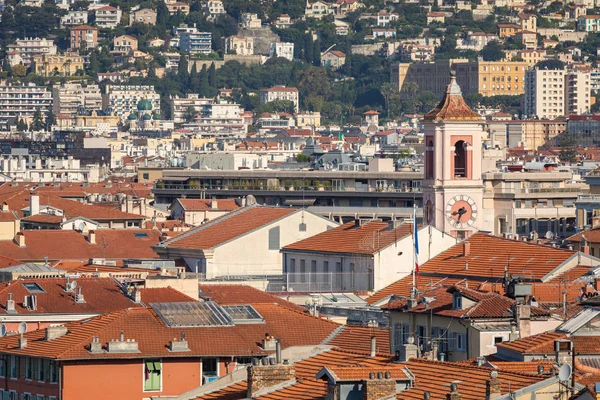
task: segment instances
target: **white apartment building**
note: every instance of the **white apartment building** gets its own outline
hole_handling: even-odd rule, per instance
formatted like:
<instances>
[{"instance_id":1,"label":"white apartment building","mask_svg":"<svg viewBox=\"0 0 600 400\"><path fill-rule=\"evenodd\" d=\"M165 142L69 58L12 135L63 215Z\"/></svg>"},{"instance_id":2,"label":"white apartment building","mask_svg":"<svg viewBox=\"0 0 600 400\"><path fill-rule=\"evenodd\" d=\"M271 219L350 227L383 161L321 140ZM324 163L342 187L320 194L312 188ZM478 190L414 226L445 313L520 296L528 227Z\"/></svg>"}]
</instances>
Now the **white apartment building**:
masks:
<instances>
[{"instance_id":1,"label":"white apartment building","mask_svg":"<svg viewBox=\"0 0 600 400\"><path fill-rule=\"evenodd\" d=\"M39 38L34 38L17 39L14 44L9 44L7 47L7 53L15 52L19 54L23 64L27 66L31 63L34 56L43 55L53 55L57 54L57 47L52 40L44 38Z\"/></svg>"},{"instance_id":2,"label":"white apartment building","mask_svg":"<svg viewBox=\"0 0 600 400\"><path fill-rule=\"evenodd\" d=\"M61 28L71 26L86 25L88 22L88 15L87 11L69 11L67 14L61 17L60 24Z\"/></svg>"},{"instance_id":3,"label":"white apartment building","mask_svg":"<svg viewBox=\"0 0 600 400\"><path fill-rule=\"evenodd\" d=\"M66 83L59 86L54 86L52 90L53 104L53 111L56 115L61 114L74 116L81 112L97 111L102 109L102 94L98 85L82 85L79 83Z\"/></svg>"},{"instance_id":4,"label":"white apartment building","mask_svg":"<svg viewBox=\"0 0 600 400\"><path fill-rule=\"evenodd\" d=\"M213 20L219 16L219 15L227 13L226 12L223 5L223 4L221 0L210 0L206 2L205 7L205 11L207 12L209 20Z\"/></svg>"},{"instance_id":5,"label":"white apartment building","mask_svg":"<svg viewBox=\"0 0 600 400\"><path fill-rule=\"evenodd\" d=\"M226 54L249 55L254 55L254 37L232 36L229 37L225 38L225 46L224 46Z\"/></svg>"},{"instance_id":6,"label":"white apartment building","mask_svg":"<svg viewBox=\"0 0 600 400\"><path fill-rule=\"evenodd\" d=\"M96 25L99 27L109 29L113 29L117 27L121 21L122 13L121 9L114 7L110 6L107 6L96 9L95 13L96 19Z\"/></svg>"},{"instance_id":7,"label":"white apartment building","mask_svg":"<svg viewBox=\"0 0 600 400\"><path fill-rule=\"evenodd\" d=\"M179 45L180 50L187 52L190 54L210 54L212 50L212 32L193 32L185 31L180 34L179 37L180 38Z\"/></svg>"},{"instance_id":8,"label":"white apartment building","mask_svg":"<svg viewBox=\"0 0 600 400\"><path fill-rule=\"evenodd\" d=\"M282 57L288 59L289 61L293 61L294 55L294 43L284 42L276 42L270 43L269 52L269 57Z\"/></svg>"},{"instance_id":9,"label":"white apartment building","mask_svg":"<svg viewBox=\"0 0 600 400\"><path fill-rule=\"evenodd\" d=\"M536 116L540 118L554 119L565 114L565 76L566 72L564 69L556 70L534 69L526 71L525 78L524 114L528 117Z\"/></svg>"},{"instance_id":10,"label":"white apartment building","mask_svg":"<svg viewBox=\"0 0 600 400\"><path fill-rule=\"evenodd\" d=\"M102 167L97 164L82 166L79 159L74 159L73 157L63 158L40 158L36 156L9 156L0 158L0 174L8 176L14 181L27 182L43 182L47 183L58 182L81 182L96 183L106 179L108 168Z\"/></svg>"},{"instance_id":11,"label":"white apartment building","mask_svg":"<svg viewBox=\"0 0 600 400\"><path fill-rule=\"evenodd\" d=\"M590 72L576 71L569 71L566 76L566 100L567 105L566 114L576 114L578 115L590 113L591 101L591 76Z\"/></svg>"},{"instance_id":12,"label":"white apartment building","mask_svg":"<svg viewBox=\"0 0 600 400\"><path fill-rule=\"evenodd\" d=\"M200 132L204 134L211 134L221 136L228 136L245 137L247 133L247 124L242 116L243 110L239 104L222 101L216 101L212 100L193 109L198 110L197 114L192 122L184 123L184 128Z\"/></svg>"},{"instance_id":13,"label":"white apartment building","mask_svg":"<svg viewBox=\"0 0 600 400\"><path fill-rule=\"evenodd\" d=\"M52 95L45 86L39 86L32 83L28 85L0 85L0 120L12 119L13 118L23 119L26 123L30 123L33 116L36 110L40 110L44 116L52 107Z\"/></svg>"},{"instance_id":14,"label":"white apartment building","mask_svg":"<svg viewBox=\"0 0 600 400\"><path fill-rule=\"evenodd\" d=\"M160 95L155 91L153 86L113 85L107 85L106 92L103 96L103 108L110 107L114 115L121 117L123 119L127 118L131 113L135 114L138 110L138 104L143 100L147 100L151 103L152 109L143 111L151 111L155 113L160 113Z\"/></svg>"},{"instance_id":15,"label":"white apartment building","mask_svg":"<svg viewBox=\"0 0 600 400\"><path fill-rule=\"evenodd\" d=\"M577 20L577 30L585 32L596 32L600 31L600 15L582 15Z\"/></svg>"},{"instance_id":16,"label":"white apartment building","mask_svg":"<svg viewBox=\"0 0 600 400\"><path fill-rule=\"evenodd\" d=\"M571 114L579 115L589 112L591 105L591 81L589 72L558 70L532 69L525 72L525 86L524 113L529 117L536 116L540 118L554 119L560 116Z\"/></svg>"},{"instance_id":17,"label":"white apartment building","mask_svg":"<svg viewBox=\"0 0 600 400\"><path fill-rule=\"evenodd\" d=\"M262 104L265 104L273 101L280 100L284 100L293 101L295 108L295 112L299 112L299 93L297 88L291 87L278 86L270 88L260 90L260 100Z\"/></svg>"},{"instance_id":18,"label":"white apartment building","mask_svg":"<svg viewBox=\"0 0 600 400\"><path fill-rule=\"evenodd\" d=\"M185 97L181 97L176 96L169 99L169 104L171 113L171 117L175 123L185 122L185 117L188 110L191 107L195 113L199 115L202 112L203 106L215 101L210 98L203 98L196 94L189 94Z\"/></svg>"},{"instance_id":19,"label":"white apartment building","mask_svg":"<svg viewBox=\"0 0 600 400\"><path fill-rule=\"evenodd\" d=\"M243 28L254 29L261 28L262 24L262 22L258 15L254 13L242 13L241 18L242 22L241 23Z\"/></svg>"}]
</instances>

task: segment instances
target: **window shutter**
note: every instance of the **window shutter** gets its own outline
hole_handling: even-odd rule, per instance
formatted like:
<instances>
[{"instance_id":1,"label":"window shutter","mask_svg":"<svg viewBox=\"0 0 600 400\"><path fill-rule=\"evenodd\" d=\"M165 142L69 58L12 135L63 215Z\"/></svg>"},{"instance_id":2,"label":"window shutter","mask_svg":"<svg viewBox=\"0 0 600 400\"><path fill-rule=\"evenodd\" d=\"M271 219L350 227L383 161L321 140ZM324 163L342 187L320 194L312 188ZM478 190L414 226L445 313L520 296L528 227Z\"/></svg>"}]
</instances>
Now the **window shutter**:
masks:
<instances>
[{"instance_id":1,"label":"window shutter","mask_svg":"<svg viewBox=\"0 0 600 400\"><path fill-rule=\"evenodd\" d=\"M271 250L279 250L280 248L280 227L278 226L273 228L269 229L268 234L268 249Z\"/></svg>"},{"instance_id":2,"label":"window shutter","mask_svg":"<svg viewBox=\"0 0 600 400\"><path fill-rule=\"evenodd\" d=\"M454 348L455 335L452 331L450 334L449 332L448 345L448 350L452 351Z\"/></svg>"},{"instance_id":3,"label":"window shutter","mask_svg":"<svg viewBox=\"0 0 600 400\"><path fill-rule=\"evenodd\" d=\"M148 361L144 364L146 364L146 368L151 372L154 371L154 362L150 361Z\"/></svg>"},{"instance_id":4,"label":"window shutter","mask_svg":"<svg viewBox=\"0 0 600 400\"><path fill-rule=\"evenodd\" d=\"M23 379L27 378L26 377L26 366L25 357L19 357L20 371L20 377Z\"/></svg>"},{"instance_id":5,"label":"window shutter","mask_svg":"<svg viewBox=\"0 0 600 400\"><path fill-rule=\"evenodd\" d=\"M10 392L6 391L4 391L3 394L2 399L5 400L10 400Z\"/></svg>"}]
</instances>

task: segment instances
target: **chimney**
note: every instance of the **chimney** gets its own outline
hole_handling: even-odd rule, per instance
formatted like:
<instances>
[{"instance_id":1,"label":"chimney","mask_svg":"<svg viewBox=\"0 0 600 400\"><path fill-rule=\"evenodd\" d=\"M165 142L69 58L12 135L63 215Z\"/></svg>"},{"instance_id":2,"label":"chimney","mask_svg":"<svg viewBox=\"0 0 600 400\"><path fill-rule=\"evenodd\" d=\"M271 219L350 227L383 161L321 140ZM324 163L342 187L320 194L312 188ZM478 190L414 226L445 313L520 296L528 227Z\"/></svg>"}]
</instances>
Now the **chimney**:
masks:
<instances>
[{"instance_id":1,"label":"chimney","mask_svg":"<svg viewBox=\"0 0 600 400\"><path fill-rule=\"evenodd\" d=\"M89 352L92 353L101 353L103 352L101 343L98 336L93 336L92 338L92 342L90 343L90 347Z\"/></svg>"},{"instance_id":2,"label":"chimney","mask_svg":"<svg viewBox=\"0 0 600 400\"><path fill-rule=\"evenodd\" d=\"M453 382L450 386L450 392L447 394L446 399L449 400L461 400L462 396L458 391L458 387L457 383Z\"/></svg>"},{"instance_id":3,"label":"chimney","mask_svg":"<svg viewBox=\"0 0 600 400\"><path fill-rule=\"evenodd\" d=\"M9 211L9 207L7 203L5 202L3 202L1 206L1 211L3 212L7 212Z\"/></svg>"},{"instance_id":4,"label":"chimney","mask_svg":"<svg viewBox=\"0 0 600 400\"><path fill-rule=\"evenodd\" d=\"M268 334L270 333L266 333L265 336L262 341L262 346L263 350L276 350L276 343L279 341L272 336Z\"/></svg>"},{"instance_id":5,"label":"chimney","mask_svg":"<svg viewBox=\"0 0 600 400\"><path fill-rule=\"evenodd\" d=\"M572 364L572 359L571 354L573 350L573 343L568 340L554 340L554 344L556 363L560 365L567 364Z\"/></svg>"},{"instance_id":6,"label":"chimney","mask_svg":"<svg viewBox=\"0 0 600 400\"><path fill-rule=\"evenodd\" d=\"M90 230L87 237L88 238L88 242L93 245L96 244L96 235L94 230Z\"/></svg>"},{"instance_id":7,"label":"chimney","mask_svg":"<svg viewBox=\"0 0 600 400\"><path fill-rule=\"evenodd\" d=\"M213 197L211 200L210 204L211 208L211 209L215 210L218 209L218 204L217 199Z\"/></svg>"},{"instance_id":8,"label":"chimney","mask_svg":"<svg viewBox=\"0 0 600 400\"><path fill-rule=\"evenodd\" d=\"M355 228L359 228L361 226L360 221L360 219L359 218L355 218L354 221L354 226Z\"/></svg>"},{"instance_id":9,"label":"chimney","mask_svg":"<svg viewBox=\"0 0 600 400\"><path fill-rule=\"evenodd\" d=\"M142 302L141 296L141 292L136 286L133 291L133 297L134 303L139 304Z\"/></svg>"},{"instance_id":10,"label":"chimney","mask_svg":"<svg viewBox=\"0 0 600 400\"><path fill-rule=\"evenodd\" d=\"M376 337L375 336L372 336L370 340L370 357L374 358L377 354L376 339Z\"/></svg>"},{"instance_id":11,"label":"chimney","mask_svg":"<svg viewBox=\"0 0 600 400\"><path fill-rule=\"evenodd\" d=\"M439 346L439 342L437 339L433 339L431 343L431 350L430 359L434 361L438 360Z\"/></svg>"},{"instance_id":12,"label":"chimney","mask_svg":"<svg viewBox=\"0 0 600 400\"><path fill-rule=\"evenodd\" d=\"M8 294L8 299L6 305L6 310L8 314L11 314L16 313L15 305L15 301L13 299L13 294L11 293Z\"/></svg>"},{"instance_id":13,"label":"chimney","mask_svg":"<svg viewBox=\"0 0 600 400\"><path fill-rule=\"evenodd\" d=\"M23 232L19 231L15 236L15 242L20 248L26 247L25 242L25 238Z\"/></svg>"},{"instance_id":14,"label":"chimney","mask_svg":"<svg viewBox=\"0 0 600 400\"><path fill-rule=\"evenodd\" d=\"M465 257L469 256L470 252L470 242L465 240L464 242L463 240L463 257Z\"/></svg>"},{"instance_id":15,"label":"chimney","mask_svg":"<svg viewBox=\"0 0 600 400\"><path fill-rule=\"evenodd\" d=\"M416 344L413 336L409 336L407 339L407 343L401 345L400 350L398 356L398 361L405 362L413 358L418 358L418 348Z\"/></svg>"},{"instance_id":16,"label":"chimney","mask_svg":"<svg viewBox=\"0 0 600 400\"><path fill-rule=\"evenodd\" d=\"M501 396L501 383L498 377L498 372L494 370L490 372L490 379L486 381L486 400L494 399Z\"/></svg>"},{"instance_id":17,"label":"chimney","mask_svg":"<svg viewBox=\"0 0 600 400\"><path fill-rule=\"evenodd\" d=\"M48 341L61 337L67 334L68 332L67 327L63 325L51 325L45 329L45 340Z\"/></svg>"},{"instance_id":18,"label":"chimney","mask_svg":"<svg viewBox=\"0 0 600 400\"><path fill-rule=\"evenodd\" d=\"M82 293L82 288L80 287L77 288L77 293L75 296L75 302L78 303L85 303L84 295Z\"/></svg>"},{"instance_id":19,"label":"chimney","mask_svg":"<svg viewBox=\"0 0 600 400\"><path fill-rule=\"evenodd\" d=\"M363 400L380 400L396 398L396 381L390 377L390 373L377 372L377 374L371 371L369 379L363 381L364 393Z\"/></svg>"},{"instance_id":20,"label":"chimney","mask_svg":"<svg viewBox=\"0 0 600 400\"><path fill-rule=\"evenodd\" d=\"M520 338L524 338L531 335L531 306L527 304L516 304L517 314L517 319L519 327L519 334Z\"/></svg>"},{"instance_id":21,"label":"chimney","mask_svg":"<svg viewBox=\"0 0 600 400\"><path fill-rule=\"evenodd\" d=\"M187 340L185 338L185 334L183 331L181 334L181 338L182 339L178 340L175 338L172 339L169 344L169 351L174 352L183 352L190 351Z\"/></svg>"},{"instance_id":22,"label":"chimney","mask_svg":"<svg viewBox=\"0 0 600 400\"><path fill-rule=\"evenodd\" d=\"M39 199L39 195L31 195L30 198L30 216L38 215L40 211Z\"/></svg>"},{"instance_id":23,"label":"chimney","mask_svg":"<svg viewBox=\"0 0 600 400\"><path fill-rule=\"evenodd\" d=\"M138 341L137 343L134 339L125 339L123 330L120 334L118 341L114 339L107 343L107 351L110 353L139 353Z\"/></svg>"},{"instance_id":24,"label":"chimney","mask_svg":"<svg viewBox=\"0 0 600 400\"><path fill-rule=\"evenodd\" d=\"M282 364L269 365L269 363L265 362L266 365L252 365L247 368L247 380L248 384L247 395L248 398L255 398L260 396L261 392L265 392L270 388L281 385L287 382L295 382L295 369L294 365Z\"/></svg>"},{"instance_id":25,"label":"chimney","mask_svg":"<svg viewBox=\"0 0 600 400\"><path fill-rule=\"evenodd\" d=\"M511 324L509 336L509 342L511 342L516 340L520 337L519 336L517 332L517 326L515 322L511 323Z\"/></svg>"},{"instance_id":26,"label":"chimney","mask_svg":"<svg viewBox=\"0 0 600 400\"><path fill-rule=\"evenodd\" d=\"M589 256L590 252L590 246L588 245L586 245L582 247L582 251L584 254L588 254Z\"/></svg>"},{"instance_id":27,"label":"chimney","mask_svg":"<svg viewBox=\"0 0 600 400\"><path fill-rule=\"evenodd\" d=\"M277 340L276 345L276 362L277 364L281 364L282 360L281 349L281 345L280 340Z\"/></svg>"}]
</instances>

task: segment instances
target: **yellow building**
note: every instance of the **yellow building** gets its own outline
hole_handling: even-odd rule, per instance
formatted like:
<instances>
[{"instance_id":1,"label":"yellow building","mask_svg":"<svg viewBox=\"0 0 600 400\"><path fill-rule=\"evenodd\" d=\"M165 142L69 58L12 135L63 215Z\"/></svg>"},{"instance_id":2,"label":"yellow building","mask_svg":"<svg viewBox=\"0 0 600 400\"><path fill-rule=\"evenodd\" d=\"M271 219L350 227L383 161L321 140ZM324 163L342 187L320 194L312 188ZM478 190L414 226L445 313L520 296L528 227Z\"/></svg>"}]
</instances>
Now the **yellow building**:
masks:
<instances>
[{"instance_id":1,"label":"yellow building","mask_svg":"<svg viewBox=\"0 0 600 400\"><path fill-rule=\"evenodd\" d=\"M499 37L502 38L510 37L515 35L519 33L522 29L520 25L507 23L501 23L503 24L498 24L499 32Z\"/></svg>"},{"instance_id":2,"label":"yellow building","mask_svg":"<svg viewBox=\"0 0 600 400\"><path fill-rule=\"evenodd\" d=\"M546 50L540 49L535 50L520 50L516 51L516 58L521 60L526 63L527 67L532 67L539 62L545 60L546 54L547 54Z\"/></svg>"},{"instance_id":3,"label":"yellow building","mask_svg":"<svg viewBox=\"0 0 600 400\"><path fill-rule=\"evenodd\" d=\"M397 63L392 66L391 81L397 85L402 97L406 98L412 96L411 89L408 83L413 82L417 84L417 92L430 91L442 97L450 78L449 72L452 68L456 73L456 79L464 94L478 93L484 96L509 95L524 94L523 81L527 66L526 62L489 62L481 61L471 62L464 60L444 60L444 61L425 63Z\"/></svg>"},{"instance_id":4,"label":"yellow building","mask_svg":"<svg viewBox=\"0 0 600 400\"><path fill-rule=\"evenodd\" d=\"M78 55L71 53L60 55L42 55L33 57L33 70L35 74L48 77L49 76L73 76L79 70L84 71L84 58Z\"/></svg>"}]
</instances>

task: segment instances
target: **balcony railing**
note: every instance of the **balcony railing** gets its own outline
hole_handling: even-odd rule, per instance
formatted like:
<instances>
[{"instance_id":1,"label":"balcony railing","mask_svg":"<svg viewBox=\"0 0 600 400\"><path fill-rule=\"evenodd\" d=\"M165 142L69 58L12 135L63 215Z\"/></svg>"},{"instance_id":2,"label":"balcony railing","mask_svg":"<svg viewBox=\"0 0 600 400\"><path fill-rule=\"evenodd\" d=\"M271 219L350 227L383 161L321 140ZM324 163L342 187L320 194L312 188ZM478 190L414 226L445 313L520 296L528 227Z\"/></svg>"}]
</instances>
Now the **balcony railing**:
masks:
<instances>
[{"instance_id":1,"label":"balcony railing","mask_svg":"<svg viewBox=\"0 0 600 400\"><path fill-rule=\"evenodd\" d=\"M196 185L178 184L165 184L160 182L153 185L153 190L219 190L225 190L262 191L307 191L346 192L376 192L409 193L418 193L422 192L421 187L411 187L405 186L397 188L395 187L352 187L320 186L297 186L291 185L245 184L234 184L212 185L200 184Z\"/></svg>"}]
</instances>

